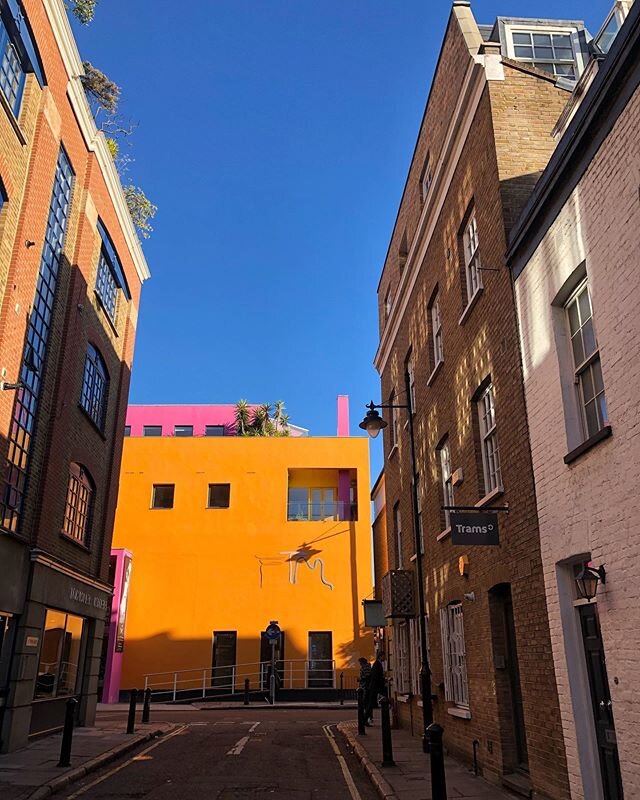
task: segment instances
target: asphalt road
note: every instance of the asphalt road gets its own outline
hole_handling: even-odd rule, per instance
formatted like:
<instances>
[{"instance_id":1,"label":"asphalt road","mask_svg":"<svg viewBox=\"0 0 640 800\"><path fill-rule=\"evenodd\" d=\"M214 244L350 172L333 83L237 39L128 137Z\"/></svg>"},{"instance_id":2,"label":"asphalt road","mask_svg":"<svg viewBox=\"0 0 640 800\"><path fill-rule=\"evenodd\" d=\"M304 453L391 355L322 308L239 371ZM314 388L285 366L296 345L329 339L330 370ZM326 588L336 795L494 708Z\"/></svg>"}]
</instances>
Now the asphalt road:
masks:
<instances>
[{"instance_id":1,"label":"asphalt road","mask_svg":"<svg viewBox=\"0 0 640 800\"><path fill-rule=\"evenodd\" d=\"M146 745L123 759L69 787L56 796L68 800L124 800L262 800L267 797L300 800L375 800L378 796L359 763L334 727L337 722L352 718L353 712L298 710L248 709L244 711L198 711L188 710L155 712L154 719L176 723L181 726L175 732Z\"/></svg>"}]
</instances>

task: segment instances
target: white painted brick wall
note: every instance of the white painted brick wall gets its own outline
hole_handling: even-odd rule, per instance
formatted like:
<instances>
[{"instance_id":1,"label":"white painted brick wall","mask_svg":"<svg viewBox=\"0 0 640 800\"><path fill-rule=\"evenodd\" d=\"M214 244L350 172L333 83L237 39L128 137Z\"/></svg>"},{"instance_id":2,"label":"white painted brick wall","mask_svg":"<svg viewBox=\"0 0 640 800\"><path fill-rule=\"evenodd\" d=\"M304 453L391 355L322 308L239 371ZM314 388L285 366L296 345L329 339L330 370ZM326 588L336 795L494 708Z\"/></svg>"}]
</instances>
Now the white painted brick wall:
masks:
<instances>
[{"instance_id":1,"label":"white painted brick wall","mask_svg":"<svg viewBox=\"0 0 640 800\"><path fill-rule=\"evenodd\" d=\"M543 560L554 654L573 800L600 797L598 788L583 786L567 662L572 656L565 646L556 570L557 562L590 551L595 564L606 564L607 584L598 591L598 603L626 798L640 798L640 526L640 135L640 93L636 93L516 284L516 292L525 377L525 390L535 474ZM551 301L565 281L585 258L613 435L567 467L562 460L568 450L558 359L553 332Z\"/></svg>"}]
</instances>

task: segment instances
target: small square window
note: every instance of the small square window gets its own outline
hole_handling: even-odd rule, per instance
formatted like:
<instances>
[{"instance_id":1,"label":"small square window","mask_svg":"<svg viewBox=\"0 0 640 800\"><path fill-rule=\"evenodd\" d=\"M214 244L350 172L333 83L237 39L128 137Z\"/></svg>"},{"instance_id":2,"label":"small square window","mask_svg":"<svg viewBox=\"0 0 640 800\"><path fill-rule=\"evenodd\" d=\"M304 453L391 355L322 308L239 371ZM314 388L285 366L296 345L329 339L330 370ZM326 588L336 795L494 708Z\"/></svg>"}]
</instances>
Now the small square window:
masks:
<instances>
[{"instance_id":1,"label":"small square window","mask_svg":"<svg viewBox=\"0 0 640 800\"><path fill-rule=\"evenodd\" d=\"M143 436L148 437L157 437L162 436L162 426L156 425L148 425L143 427Z\"/></svg>"},{"instance_id":2,"label":"small square window","mask_svg":"<svg viewBox=\"0 0 640 800\"><path fill-rule=\"evenodd\" d=\"M153 487L152 508L157 509L170 509L174 507L174 500L175 484L154 484Z\"/></svg>"},{"instance_id":3,"label":"small square window","mask_svg":"<svg viewBox=\"0 0 640 800\"><path fill-rule=\"evenodd\" d=\"M174 425L174 435L177 437L189 437L193 436L193 425Z\"/></svg>"},{"instance_id":4,"label":"small square window","mask_svg":"<svg viewBox=\"0 0 640 800\"><path fill-rule=\"evenodd\" d=\"M205 436L225 436L225 425L205 425Z\"/></svg>"},{"instance_id":5,"label":"small square window","mask_svg":"<svg viewBox=\"0 0 640 800\"><path fill-rule=\"evenodd\" d=\"M131 434L131 426L129 425L125 425L124 430L124 435L125 437L129 437Z\"/></svg>"},{"instance_id":6,"label":"small square window","mask_svg":"<svg viewBox=\"0 0 640 800\"><path fill-rule=\"evenodd\" d=\"M227 484L209 484L208 489L208 508L229 508L230 502L230 484L226 483Z\"/></svg>"}]
</instances>

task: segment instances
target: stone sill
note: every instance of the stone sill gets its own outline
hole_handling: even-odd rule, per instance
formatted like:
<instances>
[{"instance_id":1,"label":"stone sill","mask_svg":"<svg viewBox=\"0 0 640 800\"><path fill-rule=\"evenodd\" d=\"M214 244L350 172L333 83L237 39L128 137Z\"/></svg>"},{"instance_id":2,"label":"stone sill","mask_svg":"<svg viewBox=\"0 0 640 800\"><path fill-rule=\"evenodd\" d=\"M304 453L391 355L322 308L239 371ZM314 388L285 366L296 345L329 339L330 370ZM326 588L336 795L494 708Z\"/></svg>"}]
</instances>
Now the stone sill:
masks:
<instances>
[{"instance_id":1,"label":"stone sill","mask_svg":"<svg viewBox=\"0 0 640 800\"><path fill-rule=\"evenodd\" d=\"M581 444L565 455L564 459L564 463L568 465L575 461L599 443L612 435L612 429L610 425L606 425L599 431Z\"/></svg>"},{"instance_id":2,"label":"stone sill","mask_svg":"<svg viewBox=\"0 0 640 800\"><path fill-rule=\"evenodd\" d=\"M476 304L483 291L483 287L480 286L469 301L460 318L458 322L459 325L463 325L468 318L472 310Z\"/></svg>"},{"instance_id":3,"label":"stone sill","mask_svg":"<svg viewBox=\"0 0 640 800\"><path fill-rule=\"evenodd\" d=\"M504 490L503 486L498 486L483 497L479 501L475 503L475 507L480 508L484 507L491 504L497 498L504 494Z\"/></svg>"},{"instance_id":4,"label":"stone sill","mask_svg":"<svg viewBox=\"0 0 640 800\"><path fill-rule=\"evenodd\" d=\"M444 540L451 535L451 527L449 526L439 534L436 538L437 541L442 541Z\"/></svg>"},{"instance_id":5,"label":"stone sill","mask_svg":"<svg viewBox=\"0 0 640 800\"><path fill-rule=\"evenodd\" d=\"M434 381L437 375L440 371L444 363L444 359L441 359L435 367L427 379L427 385L430 386Z\"/></svg>"},{"instance_id":6,"label":"stone sill","mask_svg":"<svg viewBox=\"0 0 640 800\"><path fill-rule=\"evenodd\" d=\"M456 717L461 719L470 720L472 717L470 710L466 708L462 708L457 706L455 707L451 707L447 709L447 714L451 716Z\"/></svg>"}]
</instances>

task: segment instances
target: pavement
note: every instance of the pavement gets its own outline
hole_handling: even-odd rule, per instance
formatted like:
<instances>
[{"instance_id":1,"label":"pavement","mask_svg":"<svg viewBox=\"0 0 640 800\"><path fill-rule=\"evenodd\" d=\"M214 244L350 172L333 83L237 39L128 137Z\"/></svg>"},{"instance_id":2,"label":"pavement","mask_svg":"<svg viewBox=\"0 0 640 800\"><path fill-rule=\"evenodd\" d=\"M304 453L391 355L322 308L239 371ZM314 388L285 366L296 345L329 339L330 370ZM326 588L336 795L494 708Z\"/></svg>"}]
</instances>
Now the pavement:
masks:
<instances>
[{"instance_id":1,"label":"pavement","mask_svg":"<svg viewBox=\"0 0 640 800\"><path fill-rule=\"evenodd\" d=\"M382 748L380 727L378 722L372 727L367 727L365 736L358 736L356 721L346 721L338 724L337 729L343 735L372 781L380 798L384 800L432 800L429 763L429 756L423 753L421 740L402 729L392 729L393 760L396 766L382 767ZM455 760L445 757L445 768L448 800L460 799L473 800L514 800L513 795L507 793L480 777Z\"/></svg>"}]
</instances>

